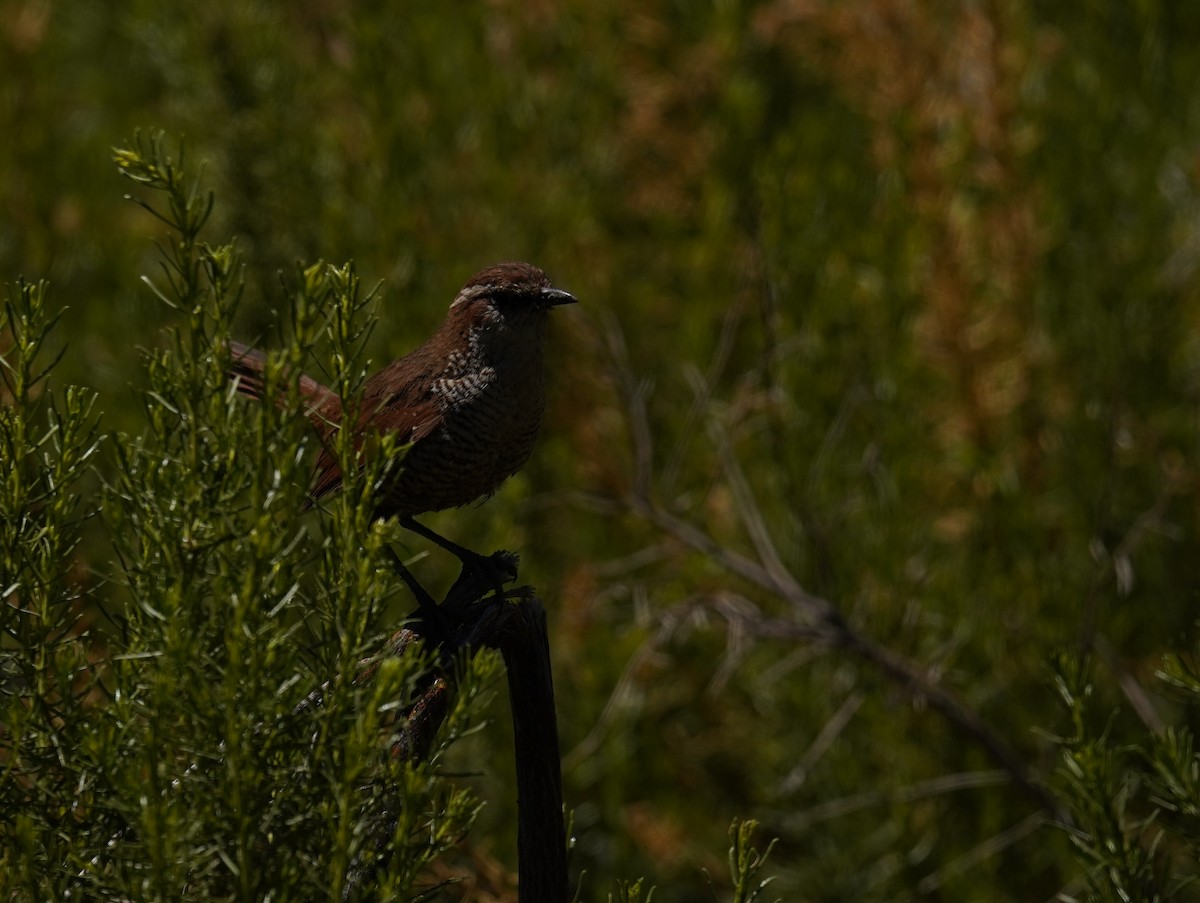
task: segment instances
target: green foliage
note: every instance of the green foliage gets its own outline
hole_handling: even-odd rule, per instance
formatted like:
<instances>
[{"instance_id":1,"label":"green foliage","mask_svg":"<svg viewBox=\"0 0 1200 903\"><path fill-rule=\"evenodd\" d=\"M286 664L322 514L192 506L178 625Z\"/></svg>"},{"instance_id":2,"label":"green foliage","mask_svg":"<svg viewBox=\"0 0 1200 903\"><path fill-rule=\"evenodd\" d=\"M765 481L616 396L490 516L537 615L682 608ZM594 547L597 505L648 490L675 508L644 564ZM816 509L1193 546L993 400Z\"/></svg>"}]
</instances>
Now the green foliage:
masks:
<instances>
[{"instance_id":1,"label":"green foliage","mask_svg":"<svg viewBox=\"0 0 1200 903\"><path fill-rule=\"evenodd\" d=\"M760 852L750 844L758 825L752 819L740 823L736 821L731 825L729 833L732 843L729 853L729 865L734 887L733 903L754 903L760 899L773 879L770 878L759 880L759 875L778 839L771 840L764 851Z\"/></svg>"},{"instance_id":2,"label":"green foliage","mask_svg":"<svg viewBox=\"0 0 1200 903\"><path fill-rule=\"evenodd\" d=\"M654 888L650 887L643 892L645 883L644 878L629 882L623 881L618 882L615 897L610 894L608 898L610 903L630 903L651 903L654 895Z\"/></svg>"},{"instance_id":3,"label":"green foliage","mask_svg":"<svg viewBox=\"0 0 1200 903\"><path fill-rule=\"evenodd\" d=\"M1089 663L1073 655L1060 655L1056 663L1056 687L1071 721L1070 735L1056 738L1061 756L1057 782L1070 809L1070 821L1065 828L1087 869L1088 899L1105 901L1193 899L1200 874L1200 758L1195 749L1194 724L1154 726L1125 743L1114 740L1112 725L1117 714L1111 712L1103 729L1097 729L1094 696L1095 676ZM1195 681L1194 654L1168 653L1157 676L1175 702L1193 712L1200 701L1200 682Z\"/></svg>"},{"instance_id":4,"label":"green foliage","mask_svg":"<svg viewBox=\"0 0 1200 903\"><path fill-rule=\"evenodd\" d=\"M115 152L121 172L151 194L136 201L170 230L163 240L160 279L149 286L184 322L168 330L166 348L147 356L146 429L137 436L112 435L113 463L99 502L116 564L107 593L86 593L64 576L77 544L85 494L77 487L102 439L87 393L69 388L58 401L43 388L58 359L39 364L56 318L47 311L45 285L16 284L0 323L13 336L4 366L3 448L11 467L3 494L5 620L2 805L14 815L0 830L0 886L9 899L412 899L427 891L429 865L459 842L479 813L475 797L436 775L447 751L477 714L497 659L482 655L467 663L457 703L428 762L414 763L392 754L389 733L404 730L394 716L424 685L427 663L412 647L403 656L380 656L395 611L395 578L381 562L389 526L370 520L372 489L401 455L383 439L357 447L348 433L334 442L348 482L331 504L329 528L319 541L295 521L312 464L297 377L322 333L331 347L331 381L352 411L366 371L362 355L373 321L353 266L315 265L302 270L289 306L290 342L265 365L263 401L248 411L226 379L229 323L243 292L234 245L211 246L200 239L215 202L156 132ZM751 885L764 860L749 844L754 822L731 828L734 900L755 901L766 884ZM618 897L628 903L652 899L639 882L618 884Z\"/></svg>"},{"instance_id":5,"label":"green foliage","mask_svg":"<svg viewBox=\"0 0 1200 903\"><path fill-rule=\"evenodd\" d=\"M45 276L72 311L56 327L71 349L54 370L56 383L91 385L104 412L104 519L84 469L71 490L27 474L5 488L59 494L75 513L17 505L65 526L0 554L21 557L24 644L50 643L73 687L111 693L83 649L131 656L113 670L151 668L144 654L184 656L190 632L210 651L233 619L243 626L231 643L251 685L301 697L389 619L347 603L360 589L393 615L405 605L370 584L372 553L349 545L353 493L331 503L326 543L287 513L302 493L312 440L289 412L218 399L219 330L274 347L271 380L304 366L328 383L415 347L471 272L498 259L533 259L582 300L551 332L547 421L533 461L485 506L440 515L431 525L476 549L513 548L549 608L569 804L577 813L573 862L606 892L615 875L649 875L661 903L697 899L733 816L757 819L773 838L771 891L783 898L1044 900L1079 891L1091 865L979 740L913 685L942 692L1008 748L1034 784L1068 794L1059 747L1031 729L1059 717L1044 665L1053 649L1098 650L1088 712L1116 715L1076 729L1080 837L1110 838L1131 890L1187 870L1190 702L1170 698L1197 683L1193 660L1162 658L1192 645L1200 570L1200 342L1200 168L1200 7L1186 3L673 2L398 4L60 4L16 0L0 8L0 273ZM236 237L246 268L173 232L153 281L175 310L130 280L164 225L118 197L105 148L146 121L185 135L221 198L206 228ZM449 749L447 762L486 800L466 852L481 876L515 860L508 743L500 707L494 725ZM786 596L723 565L736 553L830 602L856 634L912 668L888 671L847 644L813 642L812 623ZM352 272L296 268L291 261L352 257L380 306L355 370L316 339L354 287ZM58 389L33 397L18 460L41 466ZM32 620L39 567L83 644L63 641ZM643 484L661 509L712 541L703 552L623 504ZM87 746L50 739L97 719L85 694L82 716L44 721L43 759ZM221 596L192 604L193 585L222 567ZM424 580L450 582L437 552L417 564ZM261 650L269 611L290 639ZM250 535L278 572L233 549ZM206 307L209 288L223 280L231 310ZM221 650L188 667L230 668ZM176 298L198 284L201 314ZM340 561L348 590L323 583ZM169 406L127 390L150 383ZM56 840L23 828L36 850ZM205 498L235 502L205 516ZM109 565L117 542L128 568ZM276 601L250 612L253 593Z\"/></svg>"},{"instance_id":6,"label":"green foliage","mask_svg":"<svg viewBox=\"0 0 1200 903\"><path fill-rule=\"evenodd\" d=\"M5 483L3 764L0 805L15 817L0 824L0 870L6 899L409 899L428 883L427 865L458 842L475 818L478 804L466 790L437 776L447 740L422 764L403 760L388 751L397 713L419 690L426 664L416 650L382 660L369 681L359 678L399 621L395 580L381 555L387 531L369 521L368 491L393 449L337 448L354 479L335 505L322 538L296 523L312 462L294 375L322 331L333 349L334 382L351 404L363 374L362 346L370 297L362 295L353 267L314 266L304 270L289 310L294 341L266 367L267 401L250 409L234 398L225 374L229 322L241 294L239 257L231 245L209 246L199 239L213 202L155 135L117 152L120 169L153 194L139 201L169 226L156 293L184 318L147 362L146 428L139 436L109 436L113 454L101 505L116 567L105 590L85 592L70 569L83 505L97 503L77 488L99 439L86 393L68 389L59 400L39 390L52 367L36 363L52 324L42 287L19 284L4 309L13 344L3 359L11 403L2 407L5 460L14 464ZM495 662L485 655L469 667L444 737L457 737L478 714L481 687L494 677Z\"/></svg>"},{"instance_id":7,"label":"green foliage","mask_svg":"<svg viewBox=\"0 0 1200 903\"><path fill-rule=\"evenodd\" d=\"M1170 727L1125 745L1114 741L1110 727L1098 731L1093 723L1093 676L1087 664L1072 656L1059 656L1056 679L1059 695L1072 721L1072 733L1058 739L1062 757L1058 776L1064 800L1070 807L1070 822L1064 826L1087 870L1088 899L1103 901L1154 901L1193 898L1195 884L1200 875L1200 833L1196 814L1200 811L1200 759L1195 752L1192 730L1187 726ZM1194 689L1187 691L1192 705L1200 700Z\"/></svg>"},{"instance_id":8,"label":"green foliage","mask_svg":"<svg viewBox=\"0 0 1200 903\"><path fill-rule=\"evenodd\" d=\"M1156 868L1156 852L1163 835L1153 815L1135 815L1131 805L1136 803L1140 782L1134 771L1136 750L1116 747L1105 733L1093 737L1085 726L1088 716L1087 699L1092 693L1086 669L1072 659L1062 659L1058 679L1059 693L1068 707L1076 730L1074 736L1062 739L1062 782L1074 821L1067 831L1088 868L1089 886L1093 899L1106 901L1170 899L1173 894L1163 894L1164 877Z\"/></svg>"},{"instance_id":9,"label":"green foliage","mask_svg":"<svg viewBox=\"0 0 1200 903\"><path fill-rule=\"evenodd\" d=\"M0 408L0 458L4 475L0 487L0 726L0 805L9 815L0 825L0 887L13 899L62 899L73 881L63 866L79 862L71 840L75 823L90 819L94 775L79 760L79 750L91 739L89 698L97 691L97 678L80 635L86 632L88 615L72 562L79 540L82 520L92 513L79 489L101 440L92 411L93 395L74 387L57 394L47 391L46 382L55 362L46 343L57 318L48 312L45 285L17 282L6 299L0 319L0 331L10 337L8 350L0 357L5 402Z\"/></svg>"},{"instance_id":10,"label":"green foliage","mask_svg":"<svg viewBox=\"0 0 1200 903\"><path fill-rule=\"evenodd\" d=\"M732 903L755 903L764 893L773 878L759 879L759 875L776 842L773 838L768 844L766 850L761 853L750 844L758 825L752 819L740 822L734 820L729 829L731 844L728 853L728 864L732 886ZM645 879L633 881L617 881L616 895L609 894L609 903L652 903L656 887L647 886ZM710 883L715 895L716 887Z\"/></svg>"}]
</instances>

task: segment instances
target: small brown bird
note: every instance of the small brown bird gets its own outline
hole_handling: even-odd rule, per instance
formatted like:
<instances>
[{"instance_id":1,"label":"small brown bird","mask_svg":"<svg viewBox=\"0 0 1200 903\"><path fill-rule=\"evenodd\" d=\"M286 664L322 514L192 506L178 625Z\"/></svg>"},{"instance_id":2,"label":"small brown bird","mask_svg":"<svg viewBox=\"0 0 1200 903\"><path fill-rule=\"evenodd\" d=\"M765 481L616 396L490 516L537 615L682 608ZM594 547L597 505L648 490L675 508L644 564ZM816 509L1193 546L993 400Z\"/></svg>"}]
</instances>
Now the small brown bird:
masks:
<instances>
[{"instance_id":1,"label":"small brown bird","mask_svg":"<svg viewBox=\"0 0 1200 903\"><path fill-rule=\"evenodd\" d=\"M374 374L365 382L362 410L352 428L358 436L372 431L394 434L401 445L411 444L400 466L379 489L374 514L381 518L397 516L402 525L455 553L465 565L497 581L488 559L449 541L414 521L415 515L457 507L491 495L528 460L544 410L543 344L550 309L577 301L570 293L553 287L543 270L527 263L515 262L488 267L471 278L458 293L442 325L423 345ZM326 446L318 457L309 505L340 488L344 479L329 439L343 426L341 401L331 389L304 375L298 386L308 402L307 413ZM240 393L256 398L262 395L263 353L233 342L231 372Z\"/></svg>"}]
</instances>

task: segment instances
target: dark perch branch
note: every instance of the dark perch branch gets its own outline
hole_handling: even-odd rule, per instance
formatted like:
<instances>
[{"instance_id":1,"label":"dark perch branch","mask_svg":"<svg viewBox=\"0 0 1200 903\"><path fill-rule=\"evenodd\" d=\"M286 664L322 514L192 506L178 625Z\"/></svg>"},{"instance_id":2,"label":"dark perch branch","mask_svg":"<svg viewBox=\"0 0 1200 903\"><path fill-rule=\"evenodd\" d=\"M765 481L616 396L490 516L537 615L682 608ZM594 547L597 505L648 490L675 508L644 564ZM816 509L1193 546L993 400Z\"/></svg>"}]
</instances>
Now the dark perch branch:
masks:
<instances>
[{"instance_id":1,"label":"dark perch branch","mask_svg":"<svg viewBox=\"0 0 1200 903\"><path fill-rule=\"evenodd\" d=\"M513 615L500 638L500 649L506 665L514 729L518 794L519 903L564 903L568 899L567 850L564 824L561 767L545 611L536 597L529 593L512 607Z\"/></svg>"},{"instance_id":2,"label":"dark perch branch","mask_svg":"<svg viewBox=\"0 0 1200 903\"><path fill-rule=\"evenodd\" d=\"M564 903L568 898L567 856L562 797L561 768L545 611L529 587L514 589L497 599L492 582L465 569L439 608L436 635L448 630L437 651L437 661L420 696L406 708L391 754L418 762L428 755L437 731L448 713L458 677L453 664L460 654L473 655L482 647L499 648L506 664L514 726L518 798L519 903ZM395 824L394 799L370 817L374 853L356 873L344 898L350 899L372 880L385 861ZM381 654L365 664L358 682L371 680L382 657L404 654L426 624L398 631ZM491 556L491 564L516 571L516 557L504 551ZM310 696L300 708L319 703L323 689Z\"/></svg>"}]
</instances>

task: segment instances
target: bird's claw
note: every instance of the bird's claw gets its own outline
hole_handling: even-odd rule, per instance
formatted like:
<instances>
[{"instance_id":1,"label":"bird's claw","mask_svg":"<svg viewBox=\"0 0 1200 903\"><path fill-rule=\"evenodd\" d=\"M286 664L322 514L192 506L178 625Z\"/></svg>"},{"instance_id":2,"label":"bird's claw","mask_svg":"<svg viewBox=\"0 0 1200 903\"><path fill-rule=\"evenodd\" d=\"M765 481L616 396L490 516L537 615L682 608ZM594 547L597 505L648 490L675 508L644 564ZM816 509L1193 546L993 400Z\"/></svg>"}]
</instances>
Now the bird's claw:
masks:
<instances>
[{"instance_id":1,"label":"bird's claw","mask_svg":"<svg viewBox=\"0 0 1200 903\"><path fill-rule=\"evenodd\" d=\"M516 554L502 550L487 556L471 552L460 557L464 566L447 598L471 597L478 598L492 590L497 597L503 597L506 585L517 580L519 559Z\"/></svg>"},{"instance_id":2,"label":"bird's claw","mask_svg":"<svg viewBox=\"0 0 1200 903\"><path fill-rule=\"evenodd\" d=\"M491 569L491 574L502 585L515 582L518 576L519 556L515 553L504 550L499 550L481 559L487 563L486 567Z\"/></svg>"}]
</instances>

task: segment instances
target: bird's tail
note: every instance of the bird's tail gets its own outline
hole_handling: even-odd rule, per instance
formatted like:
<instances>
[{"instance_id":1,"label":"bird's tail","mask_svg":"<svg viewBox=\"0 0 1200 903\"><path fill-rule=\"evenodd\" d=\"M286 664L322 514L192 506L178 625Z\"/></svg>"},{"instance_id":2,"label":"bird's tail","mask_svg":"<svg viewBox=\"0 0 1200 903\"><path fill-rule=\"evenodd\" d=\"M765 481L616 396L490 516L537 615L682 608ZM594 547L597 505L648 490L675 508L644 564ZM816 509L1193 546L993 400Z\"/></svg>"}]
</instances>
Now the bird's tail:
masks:
<instances>
[{"instance_id":1,"label":"bird's tail","mask_svg":"<svg viewBox=\"0 0 1200 903\"><path fill-rule=\"evenodd\" d=\"M304 412L324 442L335 431L341 419L341 405L339 397L332 390L303 373L298 380L298 387L305 403ZM261 399L265 390L263 373L267 357L259 350L230 339L228 345L231 355L228 374L240 395L255 399ZM276 400L282 403L282 395Z\"/></svg>"},{"instance_id":2,"label":"bird's tail","mask_svg":"<svg viewBox=\"0 0 1200 903\"><path fill-rule=\"evenodd\" d=\"M236 389L242 395L256 399L261 398L264 389L263 374L265 363L265 355L260 351L230 339L228 346L231 352L231 361L229 369L229 377L235 381Z\"/></svg>"}]
</instances>

